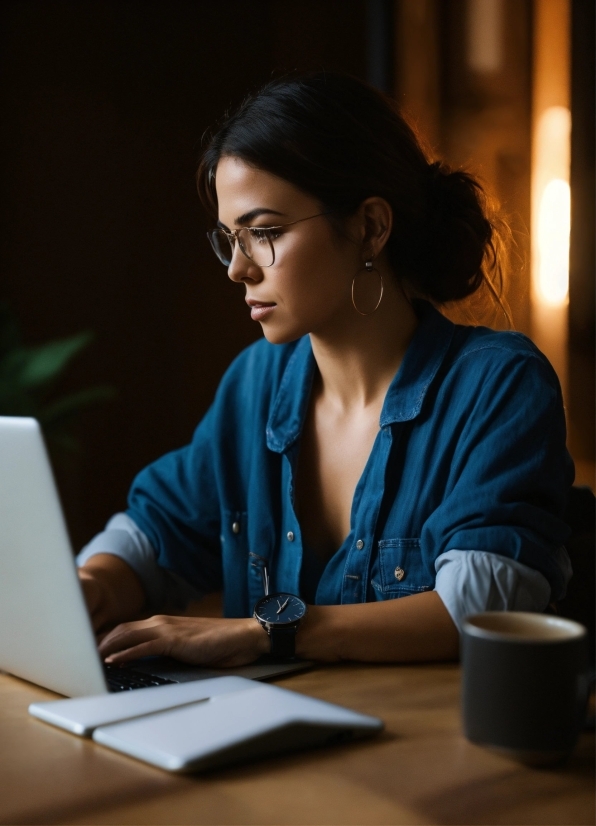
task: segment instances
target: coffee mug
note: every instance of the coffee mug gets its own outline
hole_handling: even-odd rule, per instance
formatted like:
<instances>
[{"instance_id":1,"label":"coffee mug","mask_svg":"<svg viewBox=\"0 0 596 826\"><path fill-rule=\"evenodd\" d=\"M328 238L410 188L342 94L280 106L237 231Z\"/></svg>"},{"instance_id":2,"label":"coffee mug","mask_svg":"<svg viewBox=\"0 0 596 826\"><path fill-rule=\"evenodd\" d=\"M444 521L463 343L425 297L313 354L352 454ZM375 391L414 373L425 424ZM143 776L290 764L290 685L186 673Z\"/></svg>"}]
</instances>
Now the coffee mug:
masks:
<instances>
[{"instance_id":1,"label":"coffee mug","mask_svg":"<svg viewBox=\"0 0 596 826\"><path fill-rule=\"evenodd\" d=\"M466 617L462 625L461 654L463 675L462 702L464 733L471 742L493 748L528 763L545 764L561 760L572 751L584 722L589 689L589 663L587 630L579 623L555 616L522 612L486 612Z\"/></svg>"}]
</instances>

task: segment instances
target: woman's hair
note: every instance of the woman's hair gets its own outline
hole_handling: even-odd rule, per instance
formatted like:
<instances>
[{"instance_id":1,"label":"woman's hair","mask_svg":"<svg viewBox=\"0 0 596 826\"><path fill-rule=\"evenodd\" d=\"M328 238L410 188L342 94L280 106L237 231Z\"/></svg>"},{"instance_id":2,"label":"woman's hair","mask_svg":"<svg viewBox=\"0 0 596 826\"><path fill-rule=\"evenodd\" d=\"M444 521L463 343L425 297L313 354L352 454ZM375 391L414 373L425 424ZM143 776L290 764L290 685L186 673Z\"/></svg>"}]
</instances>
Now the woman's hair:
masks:
<instances>
[{"instance_id":1,"label":"woman's hair","mask_svg":"<svg viewBox=\"0 0 596 826\"><path fill-rule=\"evenodd\" d=\"M221 157L233 156L283 179L316 198L338 219L352 215L366 197L379 196L387 200L393 211L393 228L386 250L390 264L415 296L424 297L439 305L471 296L484 282L497 301L502 288L496 225L487 212L487 200L480 184L466 171L452 170L440 161L429 162L412 128L407 124L390 99L367 84L348 75L320 71L273 80L255 94L248 96L235 112L227 117L210 141L198 169L198 187L202 201L213 218L218 214L214 172Z\"/></svg>"}]
</instances>

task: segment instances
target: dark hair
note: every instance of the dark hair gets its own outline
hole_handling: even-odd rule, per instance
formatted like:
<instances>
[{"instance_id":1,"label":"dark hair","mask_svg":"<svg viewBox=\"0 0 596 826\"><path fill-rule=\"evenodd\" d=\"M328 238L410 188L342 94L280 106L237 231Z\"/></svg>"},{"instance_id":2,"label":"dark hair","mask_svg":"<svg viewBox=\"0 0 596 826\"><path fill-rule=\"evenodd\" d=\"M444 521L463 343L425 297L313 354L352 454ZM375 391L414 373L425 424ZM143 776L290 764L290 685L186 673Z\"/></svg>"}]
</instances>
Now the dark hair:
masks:
<instances>
[{"instance_id":1,"label":"dark hair","mask_svg":"<svg viewBox=\"0 0 596 826\"><path fill-rule=\"evenodd\" d=\"M480 185L467 171L453 170L441 162L429 162L412 128L407 124L390 99L367 84L348 75L321 71L276 79L245 99L235 112L227 117L210 141L198 169L198 186L201 199L212 217L218 215L214 173L221 157L234 156L283 179L316 198L339 218L351 215L368 196L383 196L392 207L394 218L393 230L386 248L390 263L400 278L404 279L417 295L441 305L471 295L485 282L498 301L501 284L495 223L487 216L486 198ZM490 275L493 270L499 280L499 291L495 290Z\"/></svg>"}]
</instances>

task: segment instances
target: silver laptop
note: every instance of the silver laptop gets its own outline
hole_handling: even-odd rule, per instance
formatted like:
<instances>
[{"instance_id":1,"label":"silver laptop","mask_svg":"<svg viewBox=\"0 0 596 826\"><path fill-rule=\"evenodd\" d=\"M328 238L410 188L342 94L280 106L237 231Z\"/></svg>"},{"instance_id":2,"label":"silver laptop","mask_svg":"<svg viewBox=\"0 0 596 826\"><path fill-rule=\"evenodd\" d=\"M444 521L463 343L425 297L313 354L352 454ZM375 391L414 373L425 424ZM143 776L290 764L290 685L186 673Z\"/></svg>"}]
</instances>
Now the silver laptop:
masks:
<instances>
[{"instance_id":1,"label":"silver laptop","mask_svg":"<svg viewBox=\"0 0 596 826\"><path fill-rule=\"evenodd\" d=\"M157 658L137 662L132 669L105 669L97 650L96 641L79 582L72 550L39 424L35 419L22 417L0 417L0 669L67 696L83 696L167 683L234 675L257 679L266 679L310 666L305 662L277 663L261 662L235 669L218 670L188 666L172 660Z\"/></svg>"}]
</instances>

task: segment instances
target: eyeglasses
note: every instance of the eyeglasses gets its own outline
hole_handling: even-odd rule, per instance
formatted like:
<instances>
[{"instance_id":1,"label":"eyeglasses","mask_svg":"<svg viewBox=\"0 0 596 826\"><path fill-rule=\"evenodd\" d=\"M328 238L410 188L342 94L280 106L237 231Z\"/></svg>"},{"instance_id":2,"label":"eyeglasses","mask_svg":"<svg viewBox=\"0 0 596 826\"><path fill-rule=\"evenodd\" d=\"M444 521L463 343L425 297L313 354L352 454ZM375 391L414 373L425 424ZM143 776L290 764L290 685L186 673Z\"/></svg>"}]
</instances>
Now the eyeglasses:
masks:
<instances>
[{"instance_id":1,"label":"eyeglasses","mask_svg":"<svg viewBox=\"0 0 596 826\"><path fill-rule=\"evenodd\" d=\"M274 242L281 234L278 230L318 217L329 214L330 210L282 225L270 227L242 227L236 230L226 230L218 228L208 232L207 236L216 255L224 266L229 267L232 260L236 239L242 253L257 266L266 268L272 266L275 261L275 253Z\"/></svg>"}]
</instances>

